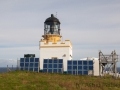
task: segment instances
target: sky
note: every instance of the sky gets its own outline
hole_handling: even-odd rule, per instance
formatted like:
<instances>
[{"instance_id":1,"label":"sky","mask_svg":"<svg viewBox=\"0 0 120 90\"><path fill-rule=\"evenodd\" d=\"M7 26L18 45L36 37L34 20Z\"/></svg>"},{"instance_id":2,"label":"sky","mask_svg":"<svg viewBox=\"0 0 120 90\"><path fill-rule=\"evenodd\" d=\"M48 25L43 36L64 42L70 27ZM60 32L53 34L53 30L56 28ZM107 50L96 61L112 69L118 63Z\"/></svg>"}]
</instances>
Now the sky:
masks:
<instances>
[{"instance_id":1,"label":"sky","mask_svg":"<svg viewBox=\"0 0 120 90\"><path fill-rule=\"evenodd\" d=\"M111 54L111 53L114 49L119 56L120 54L120 0L0 0L0 67L7 66L16 65L17 59L24 57L24 54L34 54L37 56L35 57L40 57L39 42L42 37L41 37L44 33L44 21L53 14L60 20L61 24L61 32L63 39L64 40L68 39L71 40L73 47L73 59L77 60L82 58L91 57L98 57L98 53L100 49L104 54ZM120 63L118 63L118 66L120 66Z\"/></svg>"}]
</instances>

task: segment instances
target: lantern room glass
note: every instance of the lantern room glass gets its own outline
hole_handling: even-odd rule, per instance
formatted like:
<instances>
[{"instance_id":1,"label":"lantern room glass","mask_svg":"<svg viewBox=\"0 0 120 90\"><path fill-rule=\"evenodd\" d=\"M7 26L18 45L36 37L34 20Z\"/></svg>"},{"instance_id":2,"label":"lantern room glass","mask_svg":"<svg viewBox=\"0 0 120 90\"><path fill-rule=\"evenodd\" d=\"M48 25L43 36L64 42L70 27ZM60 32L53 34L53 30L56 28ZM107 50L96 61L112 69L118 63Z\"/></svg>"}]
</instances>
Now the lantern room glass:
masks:
<instances>
[{"instance_id":1,"label":"lantern room glass","mask_svg":"<svg viewBox=\"0 0 120 90\"><path fill-rule=\"evenodd\" d=\"M60 24L56 22L50 22L48 23L44 23L44 32L45 36L47 34L56 34L60 35Z\"/></svg>"}]
</instances>

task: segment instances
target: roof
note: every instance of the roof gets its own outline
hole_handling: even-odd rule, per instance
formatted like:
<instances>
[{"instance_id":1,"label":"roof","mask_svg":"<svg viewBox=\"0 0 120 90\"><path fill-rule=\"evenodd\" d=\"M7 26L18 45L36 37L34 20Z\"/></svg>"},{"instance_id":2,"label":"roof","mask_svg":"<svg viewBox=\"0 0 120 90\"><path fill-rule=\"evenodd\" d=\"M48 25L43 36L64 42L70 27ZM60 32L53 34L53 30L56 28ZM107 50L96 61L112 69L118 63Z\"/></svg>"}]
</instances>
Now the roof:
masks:
<instances>
[{"instance_id":1,"label":"roof","mask_svg":"<svg viewBox=\"0 0 120 90\"><path fill-rule=\"evenodd\" d=\"M81 60L98 60L98 58L92 57L89 57L80 59Z\"/></svg>"},{"instance_id":2,"label":"roof","mask_svg":"<svg viewBox=\"0 0 120 90\"><path fill-rule=\"evenodd\" d=\"M35 54L24 54L24 57L35 57Z\"/></svg>"},{"instance_id":3,"label":"roof","mask_svg":"<svg viewBox=\"0 0 120 90\"><path fill-rule=\"evenodd\" d=\"M51 14L51 17L47 18L45 21L45 23L50 22L58 22L60 24L59 18L58 20L56 17L55 18L53 14Z\"/></svg>"}]
</instances>

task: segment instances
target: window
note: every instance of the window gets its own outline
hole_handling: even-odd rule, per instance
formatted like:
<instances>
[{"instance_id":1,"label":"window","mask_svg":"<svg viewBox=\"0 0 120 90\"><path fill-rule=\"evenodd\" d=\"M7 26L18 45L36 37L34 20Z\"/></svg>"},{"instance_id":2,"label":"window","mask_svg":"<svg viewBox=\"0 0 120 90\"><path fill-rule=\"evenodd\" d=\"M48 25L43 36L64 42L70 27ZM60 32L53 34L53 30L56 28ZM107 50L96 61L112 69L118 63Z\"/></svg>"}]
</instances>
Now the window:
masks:
<instances>
[{"instance_id":1,"label":"window","mask_svg":"<svg viewBox=\"0 0 120 90\"><path fill-rule=\"evenodd\" d=\"M89 66L89 70L93 70L93 66Z\"/></svg>"},{"instance_id":2,"label":"window","mask_svg":"<svg viewBox=\"0 0 120 90\"><path fill-rule=\"evenodd\" d=\"M47 64L45 64L44 63L43 68L47 68Z\"/></svg>"},{"instance_id":3,"label":"window","mask_svg":"<svg viewBox=\"0 0 120 90\"><path fill-rule=\"evenodd\" d=\"M77 61L73 61L73 65L77 65Z\"/></svg>"},{"instance_id":4,"label":"window","mask_svg":"<svg viewBox=\"0 0 120 90\"><path fill-rule=\"evenodd\" d=\"M57 73L57 69L53 69L53 72L56 73Z\"/></svg>"},{"instance_id":5,"label":"window","mask_svg":"<svg viewBox=\"0 0 120 90\"><path fill-rule=\"evenodd\" d=\"M78 61L78 65L82 65L82 61Z\"/></svg>"},{"instance_id":6,"label":"window","mask_svg":"<svg viewBox=\"0 0 120 90\"><path fill-rule=\"evenodd\" d=\"M35 63L35 67L38 67L38 63Z\"/></svg>"},{"instance_id":7,"label":"window","mask_svg":"<svg viewBox=\"0 0 120 90\"><path fill-rule=\"evenodd\" d=\"M68 65L72 65L72 61L68 61Z\"/></svg>"},{"instance_id":8,"label":"window","mask_svg":"<svg viewBox=\"0 0 120 90\"><path fill-rule=\"evenodd\" d=\"M58 60L54 60L54 63L57 63Z\"/></svg>"},{"instance_id":9,"label":"window","mask_svg":"<svg viewBox=\"0 0 120 90\"><path fill-rule=\"evenodd\" d=\"M34 64L32 63L30 63L30 67L33 67Z\"/></svg>"},{"instance_id":10,"label":"window","mask_svg":"<svg viewBox=\"0 0 120 90\"><path fill-rule=\"evenodd\" d=\"M29 63L25 63L25 67L28 67L29 65Z\"/></svg>"},{"instance_id":11,"label":"window","mask_svg":"<svg viewBox=\"0 0 120 90\"><path fill-rule=\"evenodd\" d=\"M29 62L29 58L25 58L25 62Z\"/></svg>"},{"instance_id":12,"label":"window","mask_svg":"<svg viewBox=\"0 0 120 90\"><path fill-rule=\"evenodd\" d=\"M77 66L73 66L73 70L77 70Z\"/></svg>"},{"instance_id":13,"label":"window","mask_svg":"<svg viewBox=\"0 0 120 90\"><path fill-rule=\"evenodd\" d=\"M48 68L52 68L52 64L50 64L49 63Z\"/></svg>"},{"instance_id":14,"label":"window","mask_svg":"<svg viewBox=\"0 0 120 90\"><path fill-rule=\"evenodd\" d=\"M83 71L84 76L85 75L88 75L88 71Z\"/></svg>"},{"instance_id":15,"label":"window","mask_svg":"<svg viewBox=\"0 0 120 90\"><path fill-rule=\"evenodd\" d=\"M55 64L54 63L53 68L57 68L57 64Z\"/></svg>"},{"instance_id":16,"label":"window","mask_svg":"<svg viewBox=\"0 0 120 90\"><path fill-rule=\"evenodd\" d=\"M20 66L23 67L24 67L24 63L20 63Z\"/></svg>"},{"instance_id":17,"label":"window","mask_svg":"<svg viewBox=\"0 0 120 90\"><path fill-rule=\"evenodd\" d=\"M82 70L82 66L78 66L78 70Z\"/></svg>"},{"instance_id":18,"label":"window","mask_svg":"<svg viewBox=\"0 0 120 90\"><path fill-rule=\"evenodd\" d=\"M45 25L46 34L48 34L50 29L50 25Z\"/></svg>"},{"instance_id":19,"label":"window","mask_svg":"<svg viewBox=\"0 0 120 90\"><path fill-rule=\"evenodd\" d=\"M30 62L34 62L34 58L30 58Z\"/></svg>"},{"instance_id":20,"label":"window","mask_svg":"<svg viewBox=\"0 0 120 90\"><path fill-rule=\"evenodd\" d=\"M75 69L73 72L74 75L77 75L77 71Z\"/></svg>"},{"instance_id":21,"label":"window","mask_svg":"<svg viewBox=\"0 0 120 90\"><path fill-rule=\"evenodd\" d=\"M78 74L82 75L82 71L78 71Z\"/></svg>"},{"instance_id":22,"label":"window","mask_svg":"<svg viewBox=\"0 0 120 90\"><path fill-rule=\"evenodd\" d=\"M35 62L39 62L39 58L35 58Z\"/></svg>"},{"instance_id":23,"label":"window","mask_svg":"<svg viewBox=\"0 0 120 90\"><path fill-rule=\"evenodd\" d=\"M83 66L83 70L88 70L87 66Z\"/></svg>"},{"instance_id":24,"label":"window","mask_svg":"<svg viewBox=\"0 0 120 90\"><path fill-rule=\"evenodd\" d=\"M52 63L52 60L50 58L49 63Z\"/></svg>"},{"instance_id":25,"label":"window","mask_svg":"<svg viewBox=\"0 0 120 90\"><path fill-rule=\"evenodd\" d=\"M44 59L44 63L48 63L48 59Z\"/></svg>"},{"instance_id":26,"label":"window","mask_svg":"<svg viewBox=\"0 0 120 90\"><path fill-rule=\"evenodd\" d=\"M93 65L93 61L89 61L89 65Z\"/></svg>"},{"instance_id":27,"label":"window","mask_svg":"<svg viewBox=\"0 0 120 90\"><path fill-rule=\"evenodd\" d=\"M87 61L83 61L83 65L87 65Z\"/></svg>"},{"instance_id":28,"label":"window","mask_svg":"<svg viewBox=\"0 0 120 90\"><path fill-rule=\"evenodd\" d=\"M34 68L34 71L38 71L38 68Z\"/></svg>"},{"instance_id":29,"label":"window","mask_svg":"<svg viewBox=\"0 0 120 90\"><path fill-rule=\"evenodd\" d=\"M59 59L59 63L63 63L63 60L61 59Z\"/></svg>"},{"instance_id":30,"label":"window","mask_svg":"<svg viewBox=\"0 0 120 90\"><path fill-rule=\"evenodd\" d=\"M55 25L54 28L56 32L58 29L58 25Z\"/></svg>"},{"instance_id":31,"label":"window","mask_svg":"<svg viewBox=\"0 0 120 90\"><path fill-rule=\"evenodd\" d=\"M57 64L59 65L58 68L62 68L62 64Z\"/></svg>"},{"instance_id":32,"label":"window","mask_svg":"<svg viewBox=\"0 0 120 90\"><path fill-rule=\"evenodd\" d=\"M20 58L20 62L24 62L24 58Z\"/></svg>"},{"instance_id":33,"label":"window","mask_svg":"<svg viewBox=\"0 0 120 90\"><path fill-rule=\"evenodd\" d=\"M61 73L62 73L62 69L58 69L58 72Z\"/></svg>"},{"instance_id":34,"label":"window","mask_svg":"<svg viewBox=\"0 0 120 90\"><path fill-rule=\"evenodd\" d=\"M68 70L72 70L72 66L68 66Z\"/></svg>"},{"instance_id":35,"label":"window","mask_svg":"<svg viewBox=\"0 0 120 90\"><path fill-rule=\"evenodd\" d=\"M52 69L48 69L48 72L52 73Z\"/></svg>"}]
</instances>

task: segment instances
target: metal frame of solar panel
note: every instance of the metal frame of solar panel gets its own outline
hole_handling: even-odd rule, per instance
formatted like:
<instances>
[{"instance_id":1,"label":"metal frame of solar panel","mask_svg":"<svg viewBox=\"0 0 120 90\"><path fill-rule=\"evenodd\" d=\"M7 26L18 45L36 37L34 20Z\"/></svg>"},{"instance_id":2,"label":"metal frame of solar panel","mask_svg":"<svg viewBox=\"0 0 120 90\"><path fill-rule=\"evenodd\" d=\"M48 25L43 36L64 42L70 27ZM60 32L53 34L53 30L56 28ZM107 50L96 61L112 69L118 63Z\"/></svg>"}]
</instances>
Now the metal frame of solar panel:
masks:
<instances>
[{"instance_id":1,"label":"metal frame of solar panel","mask_svg":"<svg viewBox=\"0 0 120 90\"><path fill-rule=\"evenodd\" d=\"M44 59L43 66L43 72L52 73L63 73L63 59Z\"/></svg>"},{"instance_id":2,"label":"metal frame of solar panel","mask_svg":"<svg viewBox=\"0 0 120 90\"><path fill-rule=\"evenodd\" d=\"M88 71L91 70L93 70L93 61L91 60L68 60L67 63L67 72L68 74L79 75L88 75Z\"/></svg>"},{"instance_id":3,"label":"metal frame of solar panel","mask_svg":"<svg viewBox=\"0 0 120 90\"><path fill-rule=\"evenodd\" d=\"M20 58L20 70L32 71L39 72L39 58L30 57L26 57L24 58Z\"/></svg>"}]
</instances>

